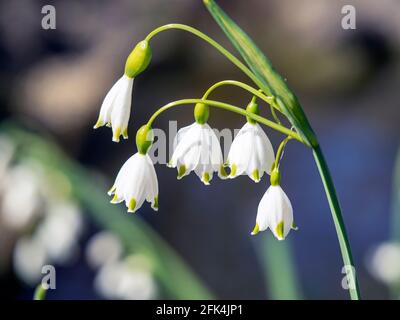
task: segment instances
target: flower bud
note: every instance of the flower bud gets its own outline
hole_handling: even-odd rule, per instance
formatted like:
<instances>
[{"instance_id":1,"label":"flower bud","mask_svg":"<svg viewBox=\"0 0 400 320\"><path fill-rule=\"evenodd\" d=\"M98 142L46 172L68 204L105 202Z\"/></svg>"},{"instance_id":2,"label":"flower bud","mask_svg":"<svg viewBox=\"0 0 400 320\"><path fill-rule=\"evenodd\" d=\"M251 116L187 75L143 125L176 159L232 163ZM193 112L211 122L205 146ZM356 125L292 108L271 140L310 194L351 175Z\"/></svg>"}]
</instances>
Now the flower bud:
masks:
<instances>
[{"instance_id":1,"label":"flower bud","mask_svg":"<svg viewBox=\"0 0 400 320\"><path fill-rule=\"evenodd\" d=\"M258 105L255 101L255 96L247 106L246 109L247 112L253 113L257 115L259 115L259 109ZM246 117L248 122L252 124L254 124L257 122L255 121L249 117Z\"/></svg>"},{"instance_id":2,"label":"flower bud","mask_svg":"<svg viewBox=\"0 0 400 320\"><path fill-rule=\"evenodd\" d=\"M139 74L146 69L149 64L151 60L152 54L148 41L144 40L139 42L132 51L129 55L126 61L125 68L125 73L127 77L133 78Z\"/></svg>"},{"instance_id":3,"label":"flower bud","mask_svg":"<svg viewBox=\"0 0 400 320\"><path fill-rule=\"evenodd\" d=\"M209 106L208 106L205 104L201 103L197 103L195 106L194 111L194 115L195 119L198 124L204 124L208 121L209 115Z\"/></svg>"},{"instance_id":4,"label":"flower bud","mask_svg":"<svg viewBox=\"0 0 400 320\"><path fill-rule=\"evenodd\" d=\"M147 154L148 151L152 144L154 137L152 128L148 125L146 124L141 127L137 132L136 137L136 141L137 149L140 154Z\"/></svg>"}]
</instances>

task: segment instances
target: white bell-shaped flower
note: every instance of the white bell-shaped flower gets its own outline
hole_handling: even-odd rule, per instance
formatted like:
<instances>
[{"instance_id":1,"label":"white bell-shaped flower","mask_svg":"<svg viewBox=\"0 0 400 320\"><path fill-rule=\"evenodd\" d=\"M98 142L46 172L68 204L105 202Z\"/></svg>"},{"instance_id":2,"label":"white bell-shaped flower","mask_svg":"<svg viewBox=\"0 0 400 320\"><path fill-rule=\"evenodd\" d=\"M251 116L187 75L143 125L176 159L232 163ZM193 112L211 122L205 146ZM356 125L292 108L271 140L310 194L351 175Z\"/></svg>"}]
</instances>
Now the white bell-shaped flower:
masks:
<instances>
[{"instance_id":1,"label":"white bell-shaped flower","mask_svg":"<svg viewBox=\"0 0 400 320\"><path fill-rule=\"evenodd\" d=\"M125 73L112 87L106 96L102 104L98 120L94 127L96 129L105 125L112 127L113 135L112 141L119 142L121 134L126 140L128 137L128 124L131 111L132 90L134 78L130 78Z\"/></svg>"},{"instance_id":2,"label":"white bell-shaped flower","mask_svg":"<svg viewBox=\"0 0 400 320\"><path fill-rule=\"evenodd\" d=\"M252 233L254 235L261 231L263 231L270 228L274 235L279 240L284 240L292 228L293 229L297 229L294 223L292 206L288 197L279 184L279 171L275 170L271 175L271 186L269 187L259 203L256 221L256 225Z\"/></svg>"},{"instance_id":3,"label":"white bell-shaped flower","mask_svg":"<svg viewBox=\"0 0 400 320\"><path fill-rule=\"evenodd\" d=\"M226 173L223 164L223 157L218 138L212 128L206 123L201 124L196 122L191 125L183 128L179 130L174 142L175 149L168 165L173 168L177 167L179 179L187 175L192 171L194 171L204 184L208 185L213 176L213 172L218 172L218 175L222 178L226 178Z\"/></svg>"},{"instance_id":4,"label":"white bell-shaped flower","mask_svg":"<svg viewBox=\"0 0 400 320\"><path fill-rule=\"evenodd\" d=\"M151 159L148 154L143 154L138 152L129 158L124 164L120 170L113 186L107 194L114 196L110 203L118 203L125 201L127 207L129 212L134 212L141 207L145 200L151 203L152 208L157 211L158 209L158 183L156 173Z\"/></svg>"},{"instance_id":5,"label":"white bell-shaped flower","mask_svg":"<svg viewBox=\"0 0 400 320\"><path fill-rule=\"evenodd\" d=\"M234 178L240 175L247 175L256 182L259 182L265 172L270 174L275 158L273 147L270 141L265 133L258 123L247 122L238 133L233 141L228 155L227 162L230 168L230 173L229 178Z\"/></svg>"}]
</instances>

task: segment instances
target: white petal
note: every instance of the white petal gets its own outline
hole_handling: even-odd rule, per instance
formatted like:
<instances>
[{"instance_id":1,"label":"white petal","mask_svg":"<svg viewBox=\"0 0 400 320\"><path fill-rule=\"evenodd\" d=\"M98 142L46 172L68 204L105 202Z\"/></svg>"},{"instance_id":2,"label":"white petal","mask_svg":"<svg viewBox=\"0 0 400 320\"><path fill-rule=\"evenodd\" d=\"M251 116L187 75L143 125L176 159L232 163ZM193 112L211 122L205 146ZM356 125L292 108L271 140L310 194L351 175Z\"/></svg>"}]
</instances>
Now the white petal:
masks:
<instances>
[{"instance_id":1,"label":"white petal","mask_svg":"<svg viewBox=\"0 0 400 320\"><path fill-rule=\"evenodd\" d=\"M268 227L268 215L270 211L270 188L268 188L261 200L258 207L256 222L259 228L259 231L263 231L267 229Z\"/></svg>"},{"instance_id":2,"label":"white petal","mask_svg":"<svg viewBox=\"0 0 400 320\"><path fill-rule=\"evenodd\" d=\"M97 128L104 125L108 124L111 120L111 115L113 104L114 101L118 93L120 85L122 81L123 77L121 77L112 87L107 94L101 106L99 118L94 128Z\"/></svg>"},{"instance_id":3,"label":"white petal","mask_svg":"<svg viewBox=\"0 0 400 320\"><path fill-rule=\"evenodd\" d=\"M187 132L188 134L193 127L194 127L195 123L188 126L184 127L179 130L174 138L173 146L173 150L174 150L171 158L169 162L169 167L176 167L178 164L178 159L182 156L184 152L183 151L187 148L187 144L191 143L189 138L188 137L192 135L190 133L188 136Z\"/></svg>"},{"instance_id":4,"label":"white petal","mask_svg":"<svg viewBox=\"0 0 400 320\"><path fill-rule=\"evenodd\" d=\"M275 236L278 240L282 240L286 237L290 230L292 226L293 222L293 214L292 207L290 201L280 186L270 186L270 198L268 202L268 206L269 212L267 216L268 225ZM280 223L283 223L283 234L279 234L277 229Z\"/></svg>"},{"instance_id":5,"label":"white petal","mask_svg":"<svg viewBox=\"0 0 400 320\"><path fill-rule=\"evenodd\" d=\"M111 120L113 132L113 141L118 142L121 134L124 134L127 128L130 116L131 110L131 102L132 96L133 78L130 78L124 75L119 86L119 89L114 101L112 110L111 115Z\"/></svg>"},{"instance_id":6,"label":"white petal","mask_svg":"<svg viewBox=\"0 0 400 320\"><path fill-rule=\"evenodd\" d=\"M211 161L214 171L219 171L221 167L223 164L223 156L221 147L220 142L215 132L215 131L210 128L209 127L210 132L211 148Z\"/></svg>"},{"instance_id":7,"label":"white petal","mask_svg":"<svg viewBox=\"0 0 400 320\"><path fill-rule=\"evenodd\" d=\"M274 152L273 147L268 137L264 131L259 124L255 124L256 129L255 134L255 144L256 152L262 171L266 171L269 175L271 173L271 169L273 164L275 160L275 156Z\"/></svg>"},{"instance_id":8,"label":"white petal","mask_svg":"<svg viewBox=\"0 0 400 320\"><path fill-rule=\"evenodd\" d=\"M136 203L135 208L130 211L135 211L141 207L145 199L146 195L145 190L146 192L147 165L147 161L145 156L141 154L137 153L133 156L137 156L133 159L136 160L129 163L127 175L128 178L124 181L123 187L124 199L128 208L131 200L134 199Z\"/></svg>"},{"instance_id":9,"label":"white petal","mask_svg":"<svg viewBox=\"0 0 400 320\"><path fill-rule=\"evenodd\" d=\"M152 207L154 208L155 202L158 197L158 182L155 170L151 159L148 154L147 156L146 154L147 168L147 182L146 199L147 201L152 203Z\"/></svg>"},{"instance_id":10,"label":"white petal","mask_svg":"<svg viewBox=\"0 0 400 320\"><path fill-rule=\"evenodd\" d=\"M196 167L200 160L201 144L200 138L201 134L201 127L196 123L188 128L182 128L185 129L183 134L179 130L178 135L181 134L181 138L179 138L179 142L176 147L172 156L170 163L171 167L178 167L178 170L180 165L184 165L186 170L183 176L188 174Z\"/></svg>"},{"instance_id":11,"label":"white petal","mask_svg":"<svg viewBox=\"0 0 400 320\"><path fill-rule=\"evenodd\" d=\"M236 166L235 175L230 177L234 177L243 174L247 168L250 160L253 147L252 142L252 138L254 129L250 123L246 123L241 129L236 136L233 141L228 155L228 162L230 166L234 165Z\"/></svg>"}]
</instances>

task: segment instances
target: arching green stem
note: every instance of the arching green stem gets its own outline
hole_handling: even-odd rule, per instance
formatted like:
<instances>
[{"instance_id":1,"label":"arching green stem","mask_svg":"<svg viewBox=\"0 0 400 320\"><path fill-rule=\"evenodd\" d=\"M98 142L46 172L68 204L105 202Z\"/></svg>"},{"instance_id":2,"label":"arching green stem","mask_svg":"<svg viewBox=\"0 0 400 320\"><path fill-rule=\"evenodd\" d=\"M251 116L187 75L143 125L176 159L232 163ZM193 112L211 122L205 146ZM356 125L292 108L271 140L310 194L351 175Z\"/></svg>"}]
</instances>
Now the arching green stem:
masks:
<instances>
[{"instance_id":1,"label":"arching green stem","mask_svg":"<svg viewBox=\"0 0 400 320\"><path fill-rule=\"evenodd\" d=\"M281 142L278 148L275 158L274 166L275 168L279 168L279 161L280 161L283 154L284 149L288 141L292 139L292 137L290 136L288 136Z\"/></svg>"},{"instance_id":2,"label":"arching green stem","mask_svg":"<svg viewBox=\"0 0 400 320\"><path fill-rule=\"evenodd\" d=\"M160 108L152 115L147 124L151 126L156 118L163 112L171 108L182 105L192 105L198 103L203 103L213 107L224 109L228 111L233 112L252 119L260 123L270 127L274 129L303 143L304 143L300 136L295 132L285 127L267 119L253 113L248 112L242 108L225 103L217 101L200 99L182 99L167 104Z\"/></svg>"},{"instance_id":3,"label":"arching green stem","mask_svg":"<svg viewBox=\"0 0 400 320\"><path fill-rule=\"evenodd\" d=\"M276 123L281 124L281 122L277 116L275 112L275 110L276 106L273 104L271 104L270 107L271 113L273 117L276 122Z\"/></svg>"},{"instance_id":4,"label":"arching green stem","mask_svg":"<svg viewBox=\"0 0 400 320\"><path fill-rule=\"evenodd\" d=\"M264 95L261 91L257 89L239 81L233 80L223 80L212 85L204 94L202 98L207 99L212 92L216 89L222 86L226 85L230 85L239 87L251 93L267 103L271 105L272 105L273 101L274 101L274 97Z\"/></svg>"},{"instance_id":5,"label":"arching green stem","mask_svg":"<svg viewBox=\"0 0 400 320\"><path fill-rule=\"evenodd\" d=\"M149 41L157 34L163 31L167 30L176 29L185 31L193 34L205 41L215 48L243 72L259 87L261 88L263 85L260 80L256 77L252 71L247 67L236 57L226 49L214 40L200 31L192 27L182 24L168 24L159 27L150 32L145 39L145 40Z\"/></svg>"}]
</instances>

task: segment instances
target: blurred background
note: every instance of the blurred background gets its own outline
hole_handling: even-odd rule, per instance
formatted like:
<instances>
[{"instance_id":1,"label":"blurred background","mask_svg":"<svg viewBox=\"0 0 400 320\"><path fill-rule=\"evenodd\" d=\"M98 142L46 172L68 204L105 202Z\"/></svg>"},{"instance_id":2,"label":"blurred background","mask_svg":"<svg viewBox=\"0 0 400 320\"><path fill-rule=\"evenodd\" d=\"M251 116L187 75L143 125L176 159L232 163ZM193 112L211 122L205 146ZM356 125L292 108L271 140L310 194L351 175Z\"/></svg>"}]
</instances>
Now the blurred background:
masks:
<instances>
[{"instance_id":1,"label":"blurred background","mask_svg":"<svg viewBox=\"0 0 400 320\"><path fill-rule=\"evenodd\" d=\"M134 45L156 27L173 22L192 25L214 38L234 53L232 46L199 0L38 1L24 0L2 0L0 6L0 296L4 299L31 299L36 285L42 280L42 265L53 264L57 271L57 288L48 292L47 299L148 299L171 298L274 299L348 299L348 292L342 288L342 261L330 212L311 152L297 143L289 143L282 161L282 184L292 202L299 231L291 232L286 242L278 242L268 231L251 238L258 204L268 185L267 177L255 185L247 176L224 182L215 178L207 188L192 174L178 182L175 171L163 165L156 166L160 187L159 211L157 215L145 204L135 216L126 214L124 206L109 205L106 193L120 167L135 150L134 133L158 107L173 100L198 97L215 82L230 78L253 84L211 46L180 30L161 33L152 40L153 58L149 68L135 80L133 99L133 115L129 126L130 140L112 143L110 129L92 130L105 94L122 73L126 57ZM219 0L219 4L260 46L297 94L319 138L336 185L352 247L363 297L367 299L398 299L400 294L400 160L395 161L399 145L400 89L400 1L351 0L343 1L299 0L237 1ZM241 128L244 119L220 110L212 110L209 124L217 128ZM179 128L192 123L192 108L184 108L179 112L165 113L155 124L166 131L170 120L176 120ZM237 88L221 88L212 97L238 105L246 106L251 96ZM342 7L347 4L356 7L356 30L345 30L341 27ZM56 30L43 30L41 9L46 3L56 7ZM266 129L274 146L278 146L282 136Z\"/></svg>"}]
</instances>

